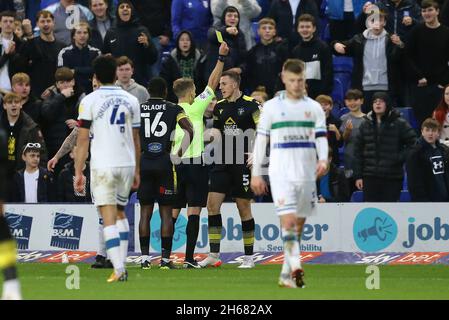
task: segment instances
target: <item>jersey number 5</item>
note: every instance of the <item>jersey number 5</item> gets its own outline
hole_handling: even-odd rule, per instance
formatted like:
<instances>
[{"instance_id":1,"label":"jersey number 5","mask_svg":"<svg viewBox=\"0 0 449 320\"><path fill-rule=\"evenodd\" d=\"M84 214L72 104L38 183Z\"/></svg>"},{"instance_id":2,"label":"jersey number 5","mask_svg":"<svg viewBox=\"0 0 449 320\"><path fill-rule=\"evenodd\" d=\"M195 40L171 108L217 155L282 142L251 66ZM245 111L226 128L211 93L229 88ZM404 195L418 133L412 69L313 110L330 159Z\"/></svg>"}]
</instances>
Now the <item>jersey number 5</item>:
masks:
<instances>
[{"instance_id":1,"label":"jersey number 5","mask_svg":"<svg viewBox=\"0 0 449 320\"><path fill-rule=\"evenodd\" d=\"M167 132L167 125L164 121L160 121L163 114L163 112L158 112L155 117L152 124L151 123L149 118L145 118L144 120L144 124L145 136L147 138L151 137L151 133L155 135L153 136L160 137L164 136ZM156 130L159 126L161 130Z\"/></svg>"}]
</instances>

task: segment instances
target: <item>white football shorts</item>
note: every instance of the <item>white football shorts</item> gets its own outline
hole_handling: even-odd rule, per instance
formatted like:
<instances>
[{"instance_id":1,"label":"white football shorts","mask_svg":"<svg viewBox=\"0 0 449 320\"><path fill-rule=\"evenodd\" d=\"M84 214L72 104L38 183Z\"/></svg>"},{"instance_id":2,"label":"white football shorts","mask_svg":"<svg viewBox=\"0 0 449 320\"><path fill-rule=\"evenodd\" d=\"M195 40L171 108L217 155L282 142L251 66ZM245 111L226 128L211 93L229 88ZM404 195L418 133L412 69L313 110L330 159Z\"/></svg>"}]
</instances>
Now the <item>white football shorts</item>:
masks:
<instances>
[{"instance_id":1,"label":"white football shorts","mask_svg":"<svg viewBox=\"0 0 449 320\"><path fill-rule=\"evenodd\" d=\"M271 190L274 204L275 204L277 215L295 214L299 217L305 218L316 214L317 201L316 188L315 182L298 182L274 180L270 180Z\"/></svg>"},{"instance_id":2,"label":"white football shorts","mask_svg":"<svg viewBox=\"0 0 449 320\"><path fill-rule=\"evenodd\" d=\"M96 206L111 205L116 205L126 206L131 188L134 179L135 167L116 167L118 168L91 169L91 188L94 202Z\"/></svg>"}]
</instances>

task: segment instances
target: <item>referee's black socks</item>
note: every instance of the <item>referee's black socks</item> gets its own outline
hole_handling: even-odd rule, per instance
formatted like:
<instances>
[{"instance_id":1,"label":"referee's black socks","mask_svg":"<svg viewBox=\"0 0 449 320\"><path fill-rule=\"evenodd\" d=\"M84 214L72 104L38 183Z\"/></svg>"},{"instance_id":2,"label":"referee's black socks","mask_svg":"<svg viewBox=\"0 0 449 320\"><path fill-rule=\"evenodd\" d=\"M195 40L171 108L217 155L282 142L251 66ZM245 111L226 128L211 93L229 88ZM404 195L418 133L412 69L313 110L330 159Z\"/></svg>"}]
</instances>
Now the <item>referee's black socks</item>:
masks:
<instances>
[{"instance_id":1,"label":"referee's black socks","mask_svg":"<svg viewBox=\"0 0 449 320\"><path fill-rule=\"evenodd\" d=\"M253 218L251 219L246 221L242 221L242 228L244 245L244 249L245 255L253 255L254 243L254 238L255 222Z\"/></svg>"},{"instance_id":2,"label":"referee's black socks","mask_svg":"<svg viewBox=\"0 0 449 320\"><path fill-rule=\"evenodd\" d=\"M198 215L191 215L188 217L188 221L186 229L187 238L186 249L186 253L185 260L189 261L193 261L193 257L199 231L199 221L200 216Z\"/></svg>"},{"instance_id":3,"label":"referee's black socks","mask_svg":"<svg viewBox=\"0 0 449 320\"><path fill-rule=\"evenodd\" d=\"M222 218L221 214L216 214L218 215L209 215L208 218L208 229L210 248L210 252L213 253L219 253L220 251L220 245L222 229Z\"/></svg>"}]
</instances>

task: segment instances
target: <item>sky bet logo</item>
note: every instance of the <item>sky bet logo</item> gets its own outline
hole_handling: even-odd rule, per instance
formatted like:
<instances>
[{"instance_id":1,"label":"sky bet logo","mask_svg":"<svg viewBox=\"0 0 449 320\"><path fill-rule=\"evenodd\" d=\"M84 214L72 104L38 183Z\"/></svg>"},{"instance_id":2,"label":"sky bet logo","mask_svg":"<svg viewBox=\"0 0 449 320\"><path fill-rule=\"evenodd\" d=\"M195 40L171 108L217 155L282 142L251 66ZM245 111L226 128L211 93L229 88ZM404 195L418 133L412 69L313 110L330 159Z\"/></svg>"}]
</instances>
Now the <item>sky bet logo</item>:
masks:
<instances>
[{"instance_id":1,"label":"sky bet logo","mask_svg":"<svg viewBox=\"0 0 449 320\"><path fill-rule=\"evenodd\" d=\"M383 211L375 208L366 208L359 213L354 221L353 232L354 239L358 247L365 252L375 252L386 248L394 242L398 233L398 228L396 223L390 215Z\"/></svg>"},{"instance_id":2,"label":"sky bet logo","mask_svg":"<svg viewBox=\"0 0 449 320\"><path fill-rule=\"evenodd\" d=\"M80 238L82 229L83 217L80 217L62 213L56 213L53 225L53 231L50 246L57 247L67 249L78 249L79 247Z\"/></svg>"},{"instance_id":3,"label":"sky bet logo","mask_svg":"<svg viewBox=\"0 0 449 320\"><path fill-rule=\"evenodd\" d=\"M5 217L7 221L12 235L16 240L18 249L29 249L29 241L31 230L32 222L33 218L27 216L11 213L6 213Z\"/></svg>"}]
</instances>

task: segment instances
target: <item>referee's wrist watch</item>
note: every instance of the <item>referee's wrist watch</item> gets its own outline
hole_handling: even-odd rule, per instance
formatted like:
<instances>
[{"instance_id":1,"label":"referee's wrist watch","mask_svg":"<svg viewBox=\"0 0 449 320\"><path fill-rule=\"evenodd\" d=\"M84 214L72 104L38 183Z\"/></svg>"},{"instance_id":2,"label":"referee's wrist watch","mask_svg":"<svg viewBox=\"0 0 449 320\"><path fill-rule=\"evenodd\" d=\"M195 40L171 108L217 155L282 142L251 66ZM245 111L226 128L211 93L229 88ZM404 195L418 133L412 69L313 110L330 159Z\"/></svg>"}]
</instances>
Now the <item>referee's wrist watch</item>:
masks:
<instances>
[{"instance_id":1,"label":"referee's wrist watch","mask_svg":"<svg viewBox=\"0 0 449 320\"><path fill-rule=\"evenodd\" d=\"M224 62L224 61L226 57L225 55L219 55L218 58L219 61Z\"/></svg>"}]
</instances>

